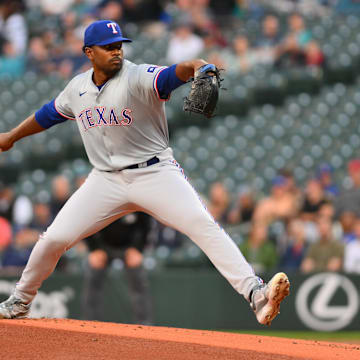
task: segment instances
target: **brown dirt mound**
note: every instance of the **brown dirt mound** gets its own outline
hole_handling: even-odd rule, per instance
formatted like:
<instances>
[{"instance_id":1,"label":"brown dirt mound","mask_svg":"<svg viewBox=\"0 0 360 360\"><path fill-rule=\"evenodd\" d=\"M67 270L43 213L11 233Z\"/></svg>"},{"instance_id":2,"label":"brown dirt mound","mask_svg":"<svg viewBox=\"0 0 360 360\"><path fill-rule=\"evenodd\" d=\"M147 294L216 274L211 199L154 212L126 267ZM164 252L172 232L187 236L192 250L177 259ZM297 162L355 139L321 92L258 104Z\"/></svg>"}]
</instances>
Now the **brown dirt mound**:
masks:
<instances>
[{"instance_id":1,"label":"brown dirt mound","mask_svg":"<svg viewBox=\"0 0 360 360\"><path fill-rule=\"evenodd\" d=\"M28 319L26 320L0 320L0 337L1 359L108 359L135 360L184 360L191 359L202 360L206 359L217 360L247 359L251 360L320 359L338 359L354 360L360 358L360 349L358 345L289 339L207 331L119 324L61 319Z\"/></svg>"}]
</instances>

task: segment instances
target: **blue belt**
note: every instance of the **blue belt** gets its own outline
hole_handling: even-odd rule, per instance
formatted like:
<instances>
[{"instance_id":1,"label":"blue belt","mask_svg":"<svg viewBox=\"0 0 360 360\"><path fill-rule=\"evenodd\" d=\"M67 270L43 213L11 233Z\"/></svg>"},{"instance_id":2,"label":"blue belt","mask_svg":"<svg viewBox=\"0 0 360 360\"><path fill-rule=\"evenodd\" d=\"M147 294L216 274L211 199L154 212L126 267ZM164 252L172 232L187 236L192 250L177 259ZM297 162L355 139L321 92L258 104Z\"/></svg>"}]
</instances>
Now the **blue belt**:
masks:
<instances>
[{"instance_id":1,"label":"blue belt","mask_svg":"<svg viewBox=\"0 0 360 360\"><path fill-rule=\"evenodd\" d=\"M123 169L123 170L128 169L134 169L147 167L160 162L159 157L158 159L155 155L154 157L145 162L137 164L131 165Z\"/></svg>"}]
</instances>

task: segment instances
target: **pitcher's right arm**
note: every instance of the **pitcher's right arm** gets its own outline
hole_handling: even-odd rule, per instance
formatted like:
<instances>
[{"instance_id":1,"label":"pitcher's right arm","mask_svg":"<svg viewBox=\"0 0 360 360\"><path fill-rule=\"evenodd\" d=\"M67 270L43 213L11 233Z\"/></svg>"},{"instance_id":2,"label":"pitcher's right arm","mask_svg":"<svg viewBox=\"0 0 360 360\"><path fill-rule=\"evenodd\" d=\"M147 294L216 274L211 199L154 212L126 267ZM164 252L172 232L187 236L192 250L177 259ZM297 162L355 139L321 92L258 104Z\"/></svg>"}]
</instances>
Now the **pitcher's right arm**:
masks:
<instances>
[{"instance_id":1,"label":"pitcher's right arm","mask_svg":"<svg viewBox=\"0 0 360 360\"><path fill-rule=\"evenodd\" d=\"M35 118L35 114L32 114L17 126L8 132L4 133L0 133L0 152L6 151L12 148L15 142L16 142L22 138L47 130L37 122Z\"/></svg>"},{"instance_id":2,"label":"pitcher's right arm","mask_svg":"<svg viewBox=\"0 0 360 360\"><path fill-rule=\"evenodd\" d=\"M69 119L75 120L75 117L72 113L69 105L71 97L71 87L72 81L70 81L63 91L58 95L56 99L51 100L49 103L45 104L38 110L27 118L16 127L5 133L0 133L0 153L11 149L15 142L23 138L43 131L55 125L62 123Z\"/></svg>"}]
</instances>

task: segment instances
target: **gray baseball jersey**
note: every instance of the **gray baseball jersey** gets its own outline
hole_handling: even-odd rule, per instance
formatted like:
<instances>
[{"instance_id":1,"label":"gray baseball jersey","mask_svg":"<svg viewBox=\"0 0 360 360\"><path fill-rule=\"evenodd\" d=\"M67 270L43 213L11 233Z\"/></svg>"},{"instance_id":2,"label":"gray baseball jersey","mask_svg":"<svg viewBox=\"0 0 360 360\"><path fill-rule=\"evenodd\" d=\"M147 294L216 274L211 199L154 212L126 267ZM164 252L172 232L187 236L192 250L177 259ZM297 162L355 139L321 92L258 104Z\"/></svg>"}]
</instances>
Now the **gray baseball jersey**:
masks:
<instances>
[{"instance_id":1,"label":"gray baseball jersey","mask_svg":"<svg viewBox=\"0 0 360 360\"><path fill-rule=\"evenodd\" d=\"M76 121L90 162L96 169L108 171L121 169L131 165L144 162L165 150L169 145L168 127L166 119L164 101L159 101L156 85L156 78L164 67L146 64L138 65L124 59L123 69L99 90L92 80L93 69L73 78L55 100L55 107L60 114L68 118Z\"/></svg>"}]
</instances>

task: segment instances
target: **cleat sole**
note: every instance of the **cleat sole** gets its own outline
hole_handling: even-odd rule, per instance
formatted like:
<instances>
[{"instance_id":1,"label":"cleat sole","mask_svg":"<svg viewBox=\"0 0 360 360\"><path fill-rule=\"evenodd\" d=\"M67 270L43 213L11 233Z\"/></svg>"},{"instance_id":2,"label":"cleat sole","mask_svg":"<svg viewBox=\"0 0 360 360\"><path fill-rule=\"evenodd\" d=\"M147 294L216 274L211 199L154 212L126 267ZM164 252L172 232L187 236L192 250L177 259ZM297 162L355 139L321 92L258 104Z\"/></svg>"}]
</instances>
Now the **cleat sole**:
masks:
<instances>
[{"instance_id":1,"label":"cleat sole","mask_svg":"<svg viewBox=\"0 0 360 360\"><path fill-rule=\"evenodd\" d=\"M284 298L289 295L290 291L290 283L286 274L284 273L278 273L272 278L268 285L267 294L268 302L264 306L259 312L257 316L258 321L262 324L270 326L273 320L280 312L280 305Z\"/></svg>"}]
</instances>

